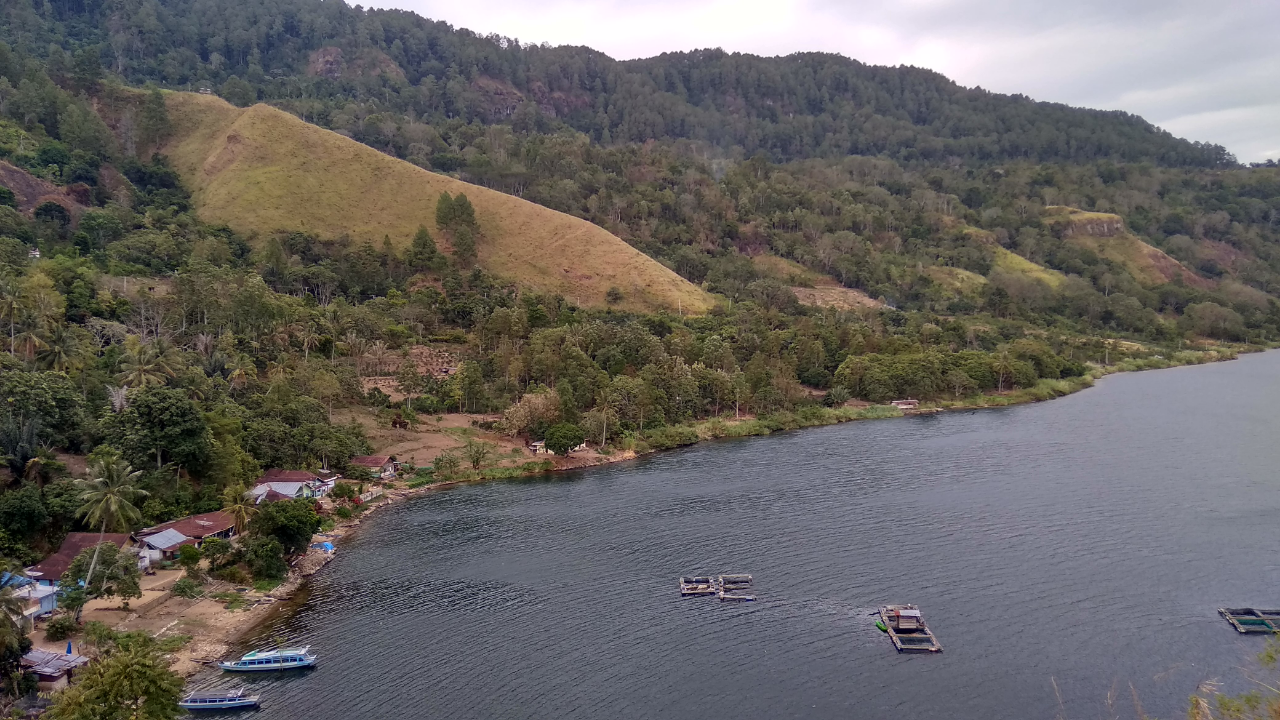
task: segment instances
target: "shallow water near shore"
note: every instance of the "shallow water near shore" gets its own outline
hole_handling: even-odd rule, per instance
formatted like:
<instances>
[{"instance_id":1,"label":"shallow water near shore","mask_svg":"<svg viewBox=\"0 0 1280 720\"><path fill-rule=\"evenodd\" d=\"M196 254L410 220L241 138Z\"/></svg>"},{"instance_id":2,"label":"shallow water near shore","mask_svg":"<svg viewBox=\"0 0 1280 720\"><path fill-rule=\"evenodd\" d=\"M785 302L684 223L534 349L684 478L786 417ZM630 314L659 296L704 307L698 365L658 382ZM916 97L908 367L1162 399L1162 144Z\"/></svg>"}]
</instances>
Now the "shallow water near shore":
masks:
<instances>
[{"instance_id":1,"label":"shallow water near shore","mask_svg":"<svg viewBox=\"0 0 1280 720\"><path fill-rule=\"evenodd\" d=\"M1280 352L1211 365L1110 376L1084 392L1050 402L1004 409L855 423L703 445L573 474L469 486L414 499L373 516L312 581L295 612L279 615L254 633L245 645L274 644L274 637L313 645L321 665L312 671L263 677L200 675L192 686L249 686L264 696L258 720L424 718L965 718L1133 717L1131 683L1148 714L1180 717L1198 683L1221 679L1228 690L1250 689L1240 667L1250 667L1265 639L1238 635L1215 612L1221 606L1280 607L1276 544L1280 512ZM918 603L946 651L940 655L898 655L868 614L885 601ZM740 605L677 595L679 574L752 572L759 601Z\"/></svg>"}]
</instances>

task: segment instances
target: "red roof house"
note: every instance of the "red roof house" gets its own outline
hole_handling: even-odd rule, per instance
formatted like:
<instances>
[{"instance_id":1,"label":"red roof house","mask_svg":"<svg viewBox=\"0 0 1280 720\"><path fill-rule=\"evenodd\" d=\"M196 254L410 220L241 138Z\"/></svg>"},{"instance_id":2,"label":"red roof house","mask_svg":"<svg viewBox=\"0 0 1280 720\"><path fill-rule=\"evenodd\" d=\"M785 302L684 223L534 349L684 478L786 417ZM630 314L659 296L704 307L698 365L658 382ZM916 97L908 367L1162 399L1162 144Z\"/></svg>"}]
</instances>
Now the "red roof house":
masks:
<instances>
[{"instance_id":1,"label":"red roof house","mask_svg":"<svg viewBox=\"0 0 1280 720\"><path fill-rule=\"evenodd\" d=\"M68 534L57 552L26 570L28 575L42 585L55 585L82 550L96 546L99 540L99 533L94 532L86 533L74 532ZM128 534L116 533L102 534L102 541L112 543L121 548L129 547L130 539Z\"/></svg>"},{"instance_id":2,"label":"red roof house","mask_svg":"<svg viewBox=\"0 0 1280 720\"><path fill-rule=\"evenodd\" d=\"M391 460L390 456L359 456L351 458L348 462L350 466L363 468L375 476L380 477L391 477L395 475L397 463Z\"/></svg>"}]
</instances>

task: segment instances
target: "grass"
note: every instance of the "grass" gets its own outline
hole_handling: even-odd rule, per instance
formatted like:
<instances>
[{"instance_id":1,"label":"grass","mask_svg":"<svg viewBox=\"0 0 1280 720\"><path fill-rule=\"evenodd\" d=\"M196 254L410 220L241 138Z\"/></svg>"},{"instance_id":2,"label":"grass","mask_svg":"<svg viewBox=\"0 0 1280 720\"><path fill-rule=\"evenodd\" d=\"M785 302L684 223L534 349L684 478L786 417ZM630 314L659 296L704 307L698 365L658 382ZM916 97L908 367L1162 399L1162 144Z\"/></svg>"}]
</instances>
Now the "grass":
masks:
<instances>
[{"instance_id":1,"label":"grass","mask_svg":"<svg viewBox=\"0 0 1280 720\"><path fill-rule=\"evenodd\" d=\"M420 225L434 230L434 208L441 192L465 192L478 213L482 236L477 245L480 265L493 274L543 292L559 293L583 306L606 306L605 293L614 286L624 294L619 308L643 311L676 309L698 314L712 307L711 296L603 229L585 221L518 198L433 173L265 105L239 109L216 97L189 93L167 93L167 103L175 131L163 149L194 194L197 211L203 219L261 237L279 230L303 230L331 237L347 234L356 242L370 241L379 246L386 236L395 247L406 248Z\"/></svg>"},{"instance_id":2,"label":"grass","mask_svg":"<svg viewBox=\"0 0 1280 720\"><path fill-rule=\"evenodd\" d=\"M160 651L164 653L170 653L175 652L183 648L193 639L191 635L171 635L160 639L157 644Z\"/></svg>"},{"instance_id":3,"label":"grass","mask_svg":"<svg viewBox=\"0 0 1280 720\"><path fill-rule=\"evenodd\" d=\"M925 273L936 283L948 290L959 295L975 295L979 293L987 282L986 278L976 273L960 268L945 266L932 266L925 269Z\"/></svg>"},{"instance_id":4,"label":"grass","mask_svg":"<svg viewBox=\"0 0 1280 720\"><path fill-rule=\"evenodd\" d=\"M219 602L224 603L224 608L233 611L241 609L247 606L247 601L243 594L232 591L214 593L211 597Z\"/></svg>"},{"instance_id":5,"label":"grass","mask_svg":"<svg viewBox=\"0 0 1280 720\"><path fill-rule=\"evenodd\" d=\"M1087 249L1121 266L1131 274L1138 283L1149 287L1161 285L1180 277L1189 285L1204 288L1211 286L1211 282L1195 274L1169 255L1129 233L1124 232L1111 237L1099 237L1080 235L1071 237L1067 242Z\"/></svg>"},{"instance_id":6,"label":"grass","mask_svg":"<svg viewBox=\"0 0 1280 720\"><path fill-rule=\"evenodd\" d=\"M1062 273L1039 265L1002 247L997 246L993 248L995 261L994 267L1009 273L1022 275L1045 283L1055 289L1064 282L1066 278Z\"/></svg>"},{"instance_id":7,"label":"grass","mask_svg":"<svg viewBox=\"0 0 1280 720\"><path fill-rule=\"evenodd\" d=\"M266 579L261 580L254 580L253 587L256 592L262 593L266 593L270 592L278 587L282 584L282 580Z\"/></svg>"}]
</instances>

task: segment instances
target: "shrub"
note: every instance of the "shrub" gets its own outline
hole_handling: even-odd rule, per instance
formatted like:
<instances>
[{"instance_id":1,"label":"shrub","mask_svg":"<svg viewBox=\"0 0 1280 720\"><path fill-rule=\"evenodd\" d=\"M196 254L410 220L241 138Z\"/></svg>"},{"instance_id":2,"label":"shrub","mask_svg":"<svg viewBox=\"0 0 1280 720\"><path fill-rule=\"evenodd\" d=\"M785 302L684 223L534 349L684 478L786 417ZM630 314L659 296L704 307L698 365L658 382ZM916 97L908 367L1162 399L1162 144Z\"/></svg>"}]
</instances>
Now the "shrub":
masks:
<instances>
[{"instance_id":1,"label":"shrub","mask_svg":"<svg viewBox=\"0 0 1280 720\"><path fill-rule=\"evenodd\" d=\"M201 585L190 577L183 577L174 584L171 591L174 596L187 599L193 599L200 596L202 591Z\"/></svg>"},{"instance_id":2,"label":"shrub","mask_svg":"<svg viewBox=\"0 0 1280 720\"><path fill-rule=\"evenodd\" d=\"M684 426L672 426L646 431L645 439L652 448L660 450L695 444L699 439L698 433L692 428Z\"/></svg>"},{"instance_id":3,"label":"shrub","mask_svg":"<svg viewBox=\"0 0 1280 720\"><path fill-rule=\"evenodd\" d=\"M351 508L347 506L340 506L335 508L334 513L338 518L345 520L350 519L354 514Z\"/></svg>"},{"instance_id":4,"label":"shrub","mask_svg":"<svg viewBox=\"0 0 1280 720\"><path fill-rule=\"evenodd\" d=\"M72 615L68 614L64 614L56 617L51 620L46 627L45 638L48 641L55 642L65 640L71 636L79 627Z\"/></svg>"},{"instance_id":5,"label":"shrub","mask_svg":"<svg viewBox=\"0 0 1280 720\"><path fill-rule=\"evenodd\" d=\"M249 581L249 576L238 566L231 566L219 570L214 573L214 577L225 582L236 584L242 584Z\"/></svg>"},{"instance_id":6,"label":"shrub","mask_svg":"<svg viewBox=\"0 0 1280 720\"><path fill-rule=\"evenodd\" d=\"M276 537L270 536L265 537L259 536L250 539L245 545L245 558L254 579L282 579L288 570L284 558L284 548L282 544Z\"/></svg>"}]
</instances>

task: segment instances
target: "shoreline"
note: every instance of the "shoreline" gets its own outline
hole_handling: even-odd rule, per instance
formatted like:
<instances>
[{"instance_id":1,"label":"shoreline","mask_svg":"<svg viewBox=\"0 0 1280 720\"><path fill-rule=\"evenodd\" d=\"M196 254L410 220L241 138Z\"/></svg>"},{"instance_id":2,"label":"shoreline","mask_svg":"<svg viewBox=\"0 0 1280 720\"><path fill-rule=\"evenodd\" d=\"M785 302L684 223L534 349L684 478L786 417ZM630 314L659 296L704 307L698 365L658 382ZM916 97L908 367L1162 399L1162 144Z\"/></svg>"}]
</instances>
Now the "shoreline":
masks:
<instances>
[{"instance_id":1,"label":"shoreline","mask_svg":"<svg viewBox=\"0 0 1280 720\"><path fill-rule=\"evenodd\" d=\"M467 485L578 470L632 460L653 453L717 439L768 435L777 432L866 420L999 408L1049 400L1092 387L1098 379L1118 373L1196 365L1237 359L1239 354L1266 351L1267 347L1247 346L1183 352L1175 359L1126 360L1111 366L1094 366L1083 376L1057 380L1042 380L1032 387L953 400L922 402L918 408L904 411L892 406L853 402L838 408L813 407L762 417L712 418L681 426L673 443L648 445L602 454L593 450L563 459L552 469L497 477L465 477L409 487L401 480L349 520L336 520L333 528L312 536L312 543L331 542L338 548L332 554L311 548L295 560L283 583L268 592L244 591L241 596L254 604L244 609L228 609L211 594L236 587L225 583L213 583L199 600L187 600L171 597L129 617L117 627L122 630L133 620L172 620L153 635L159 639L180 624L192 639L170 656L172 670L187 679L226 655L234 645L303 591L308 580L328 564L341 550L341 541L353 534L369 516L407 500ZM168 607L176 603L186 607Z\"/></svg>"}]
</instances>

